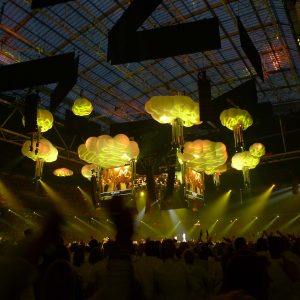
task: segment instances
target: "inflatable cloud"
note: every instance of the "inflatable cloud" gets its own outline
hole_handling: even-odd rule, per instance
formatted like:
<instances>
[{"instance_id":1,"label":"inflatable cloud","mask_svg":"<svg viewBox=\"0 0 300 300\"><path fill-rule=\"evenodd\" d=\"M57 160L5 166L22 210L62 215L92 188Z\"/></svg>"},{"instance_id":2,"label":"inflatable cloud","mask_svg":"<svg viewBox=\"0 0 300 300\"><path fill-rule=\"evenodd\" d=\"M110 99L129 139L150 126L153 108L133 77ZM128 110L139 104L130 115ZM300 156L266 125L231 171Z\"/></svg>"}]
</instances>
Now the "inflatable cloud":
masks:
<instances>
[{"instance_id":1,"label":"inflatable cloud","mask_svg":"<svg viewBox=\"0 0 300 300\"><path fill-rule=\"evenodd\" d=\"M228 156L227 154L226 147L223 143L219 142L215 142L208 140L201 140L199 139L192 142L186 142L184 145L184 150L183 154L179 153L178 157L180 161L186 162L187 166L195 170L199 171L203 171L213 169L218 167L222 165L226 162Z\"/></svg>"},{"instance_id":2,"label":"inflatable cloud","mask_svg":"<svg viewBox=\"0 0 300 300\"><path fill-rule=\"evenodd\" d=\"M229 108L231 109L224 110L220 115L220 120L223 126L224 126L233 131L235 127L239 125L242 126L242 129L245 130L254 123L251 116L248 112L248 111L237 108Z\"/></svg>"},{"instance_id":3,"label":"inflatable cloud","mask_svg":"<svg viewBox=\"0 0 300 300\"><path fill-rule=\"evenodd\" d=\"M265 146L263 144L259 143L256 143L252 144L249 148L249 152L250 152L252 156L259 157L259 158L263 156L264 154L265 156Z\"/></svg>"},{"instance_id":4,"label":"inflatable cloud","mask_svg":"<svg viewBox=\"0 0 300 300\"><path fill-rule=\"evenodd\" d=\"M45 132L52 128L53 124L53 116L51 112L47 110L43 109L38 109L37 112L37 125L40 129L41 132ZM22 121L22 122L25 127L25 119L23 116Z\"/></svg>"},{"instance_id":5,"label":"inflatable cloud","mask_svg":"<svg viewBox=\"0 0 300 300\"><path fill-rule=\"evenodd\" d=\"M260 160L258 157L252 156L250 152L248 151L243 151L245 152L236 153L232 158L231 166L235 169L239 170L243 170L245 168L249 169L253 169L259 164Z\"/></svg>"},{"instance_id":6,"label":"inflatable cloud","mask_svg":"<svg viewBox=\"0 0 300 300\"><path fill-rule=\"evenodd\" d=\"M139 153L139 148L137 143L129 140L127 136L123 134L119 134L113 137L106 135L102 135L98 137L91 137L86 140L85 144L80 145L78 149L78 153L80 158L85 161L92 164L106 168L116 167L124 165L129 163L131 159L136 159Z\"/></svg>"},{"instance_id":7,"label":"inflatable cloud","mask_svg":"<svg viewBox=\"0 0 300 300\"><path fill-rule=\"evenodd\" d=\"M36 148L36 140L33 141L33 151L30 151L30 149L31 141L29 140L25 141L23 145L21 150L23 155L35 161L38 159L42 159L45 162L53 162L57 160L58 154L58 150L53 146L51 142L44 138L42 138L39 142L38 151L37 155L35 152Z\"/></svg>"},{"instance_id":8,"label":"inflatable cloud","mask_svg":"<svg viewBox=\"0 0 300 300\"><path fill-rule=\"evenodd\" d=\"M153 96L145 105L145 109L157 122L165 124L170 123L176 119L181 119L184 126L189 127L200 123L199 114L199 103L193 101L190 97L186 96Z\"/></svg>"},{"instance_id":9,"label":"inflatable cloud","mask_svg":"<svg viewBox=\"0 0 300 300\"><path fill-rule=\"evenodd\" d=\"M92 103L87 99L85 98L80 98L75 100L73 105L72 108L73 113L78 116L85 116L90 115L93 109Z\"/></svg>"},{"instance_id":10,"label":"inflatable cloud","mask_svg":"<svg viewBox=\"0 0 300 300\"><path fill-rule=\"evenodd\" d=\"M82 176L90 180L94 172L96 172L98 169L98 167L92 164L87 164L82 167L81 172Z\"/></svg>"}]
</instances>

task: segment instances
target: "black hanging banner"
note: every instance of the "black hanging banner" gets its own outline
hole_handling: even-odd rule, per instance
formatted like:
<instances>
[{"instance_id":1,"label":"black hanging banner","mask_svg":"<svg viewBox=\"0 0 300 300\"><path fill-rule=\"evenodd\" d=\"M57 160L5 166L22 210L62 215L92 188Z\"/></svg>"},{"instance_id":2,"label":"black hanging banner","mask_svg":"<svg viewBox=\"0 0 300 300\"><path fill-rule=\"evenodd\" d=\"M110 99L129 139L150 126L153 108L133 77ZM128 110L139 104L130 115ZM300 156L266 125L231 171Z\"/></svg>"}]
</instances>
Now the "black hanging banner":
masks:
<instances>
[{"instance_id":1,"label":"black hanging banner","mask_svg":"<svg viewBox=\"0 0 300 300\"><path fill-rule=\"evenodd\" d=\"M248 34L239 17L236 17L238 26L239 34L240 38L241 46L247 57L251 63L259 77L264 81L264 78L262 64L261 59L259 53L255 47L254 43L253 43Z\"/></svg>"},{"instance_id":2,"label":"black hanging banner","mask_svg":"<svg viewBox=\"0 0 300 300\"><path fill-rule=\"evenodd\" d=\"M206 71L205 71L198 73L198 82L197 80L198 86L199 103L200 107L200 120L203 121L210 121L210 117L211 119L213 112L214 114L213 103L211 97L211 83L209 79L208 79L206 75Z\"/></svg>"},{"instance_id":3,"label":"black hanging banner","mask_svg":"<svg viewBox=\"0 0 300 300\"><path fill-rule=\"evenodd\" d=\"M0 68L0 92L21 89L30 88L53 83L58 83L52 92L50 98L50 110L54 113L59 104L62 102L77 81L78 67L79 58L75 56L75 52L64 54L23 62L2 66Z\"/></svg>"},{"instance_id":4,"label":"black hanging banner","mask_svg":"<svg viewBox=\"0 0 300 300\"><path fill-rule=\"evenodd\" d=\"M221 48L219 28L219 22L217 18L204 19L198 21L180 24L147 30L138 31L138 29L143 23L153 12L160 3L161 5L162 0L133 0L127 9L108 34L108 48L107 59L113 64L122 64L152 59L156 59L217 49Z\"/></svg>"},{"instance_id":5,"label":"black hanging banner","mask_svg":"<svg viewBox=\"0 0 300 300\"><path fill-rule=\"evenodd\" d=\"M25 99L24 112L24 116L25 132L28 133L32 133L37 132L38 129L37 124L37 115L38 105L40 101L40 97L36 93L32 93L27 95Z\"/></svg>"}]
</instances>

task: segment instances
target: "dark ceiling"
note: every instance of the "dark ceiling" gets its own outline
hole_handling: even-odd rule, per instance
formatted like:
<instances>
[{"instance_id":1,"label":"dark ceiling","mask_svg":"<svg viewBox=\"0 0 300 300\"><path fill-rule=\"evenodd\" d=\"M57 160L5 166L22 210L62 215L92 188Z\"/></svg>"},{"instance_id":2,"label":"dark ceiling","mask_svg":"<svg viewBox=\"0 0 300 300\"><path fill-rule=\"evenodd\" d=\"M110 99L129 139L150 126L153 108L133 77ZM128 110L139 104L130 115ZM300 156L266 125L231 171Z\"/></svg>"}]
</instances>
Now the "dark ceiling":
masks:
<instances>
[{"instance_id":1,"label":"dark ceiling","mask_svg":"<svg viewBox=\"0 0 300 300\"><path fill-rule=\"evenodd\" d=\"M214 99L238 86L256 74L251 64L241 47L235 15L239 16L261 57L265 81L256 78L258 102L270 102L275 105L299 101L299 89L300 59L295 36L284 5L285 1L262 1L208 0L202 1L164 0L143 24L140 29L149 29L201 20L214 17L218 17L221 42L221 49L192 54L118 65L112 65L107 62L107 53L108 33L129 5L130 1L101 1L93 0L71 1L40 9L31 10L29 1L12 0L3 5L0 29L0 60L3 65L56 55L74 51L79 55L79 75L77 83L57 111L57 116L63 119L65 110L79 95L80 91L94 103L93 119L99 120L106 129L110 122L119 122L140 120L149 118L144 109L145 102L153 95L168 95L182 91L196 100L198 99L197 72L205 70L212 84L212 98ZM52 85L44 87L42 106L49 106L49 92L53 89ZM13 91L12 94L22 98L24 91ZM197 34L193 33L193 39L197 39Z\"/></svg>"}]
</instances>

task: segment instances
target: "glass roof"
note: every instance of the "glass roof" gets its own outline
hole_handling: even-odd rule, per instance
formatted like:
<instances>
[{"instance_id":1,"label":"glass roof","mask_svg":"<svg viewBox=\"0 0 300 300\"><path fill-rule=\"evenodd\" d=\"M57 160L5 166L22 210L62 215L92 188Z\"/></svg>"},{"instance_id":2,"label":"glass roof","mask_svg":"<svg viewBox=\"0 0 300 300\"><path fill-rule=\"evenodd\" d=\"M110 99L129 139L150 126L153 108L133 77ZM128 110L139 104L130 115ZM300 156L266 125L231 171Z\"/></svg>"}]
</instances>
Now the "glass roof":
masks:
<instances>
[{"instance_id":1,"label":"glass roof","mask_svg":"<svg viewBox=\"0 0 300 300\"><path fill-rule=\"evenodd\" d=\"M164 0L138 30L157 28L163 26L199 20L206 18L217 17L220 23L221 49L186 55L119 65L111 65L107 60L107 34L123 13L130 1L96 0L80 0L32 11L28 0L9 0L4 7L0 29L1 48L0 53L0 63L4 65L20 61L25 61L75 51L79 56L79 75L77 83L57 110L56 115L63 119L65 109L69 109L71 104L81 92L93 102L95 109L92 117L100 122L104 122L103 115L112 122L124 122L144 119L149 117L144 110L144 103L153 95L166 95L183 92L197 100L198 95L197 76L199 71L206 70L212 85L212 95L213 99L234 88L255 75L259 102L271 102L275 105L282 102L291 103L299 101L300 83L300 59L298 50L286 12L281 1L231 0ZM239 16L261 56L265 78L265 83L257 77L254 69L241 48L235 16ZM42 106L49 105L49 92L55 87L50 85L45 88L48 93L42 92ZM14 91L21 98L23 91Z\"/></svg>"}]
</instances>

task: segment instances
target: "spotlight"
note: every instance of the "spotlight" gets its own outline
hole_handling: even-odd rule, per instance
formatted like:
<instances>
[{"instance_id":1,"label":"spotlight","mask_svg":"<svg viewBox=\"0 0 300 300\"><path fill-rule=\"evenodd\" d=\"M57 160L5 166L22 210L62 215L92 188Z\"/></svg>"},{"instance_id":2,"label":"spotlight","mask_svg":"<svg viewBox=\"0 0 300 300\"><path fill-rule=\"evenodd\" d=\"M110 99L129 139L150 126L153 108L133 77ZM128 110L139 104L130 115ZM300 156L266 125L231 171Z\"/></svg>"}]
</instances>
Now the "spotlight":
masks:
<instances>
[{"instance_id":1,"label":"spotlight","mask_svg":"<svg viewBox=\"0 0 300 300\"><path fill-rule=\"evenodd\" d=\"M220 221L218 220L217 218L216 222Z\"/></svg>"},{"instance_id":2,"label":"spotlight","mask_svg":"<svg viewBox=\"0 0 300 300\"><path fill-rule=\"evenodd\" d=\"M9 209L8 208L8 212L11 212L13 210Z\"/></svg>"},{"instance_id":3,"label":"spotlight","mask_svg":"<svg viewBox=\"0 0 300 300\"><path fill-rule=\"evenodd\" d=\"M141 191L140 194L140 196L144 196L144 191Z\"/></svg>"},{"instance_id":4,"label":"spotlight","mask_svg":"<svg viewBox=\"0 0 300 300\"><path fill-rule=\"evenodd\" d=\"M78 187L77 185L77 189L80 189L79 185Z\"/></svg>"},{"instance_id":5,"label":"spotlight","mask_svg":"<svg viewBox=\"0 0 300 300\"><path fill-rule=\"evenodd\" d=\"M77 219L77 216L74 216L75 219Z\"/></svg>"},{"instance_id":6,"label":"spotlight","mask_svg":"<svg viewBox=\"0 0 300 300\"><path fill-rule=\"evenodd\" d=\"M256 219L258 219L257 215L255 218Z\"/></svg>"},{"instance_id":7,"label":"spotlight","mask_svg":"<svg viewBox=\"0 0 300 300\"><path fill-rule=\"evenodd\" d=\"M37 183L42 182L42 177L40 176L38 176L32 179L33 184L34 183Z\"/></svg>"},{"instance_id":8,"label":"spotlight","mask_svg":"<svg viewBox=\"0 0 300 300\"><path fill-rule=\"evenodd\" d=\"M273 188L277 185L274 184L272 184L272 188Z\"/></svg>"},{"instance_id":9,"label":"spotlight","mask_svg":"<svg viewBox=\"0 0 300 300\"><path fill-rule=\"evenodd\" d=\"M279 218L279 215L277 215L277 218Z\"/></svg>"}]
</instances>

